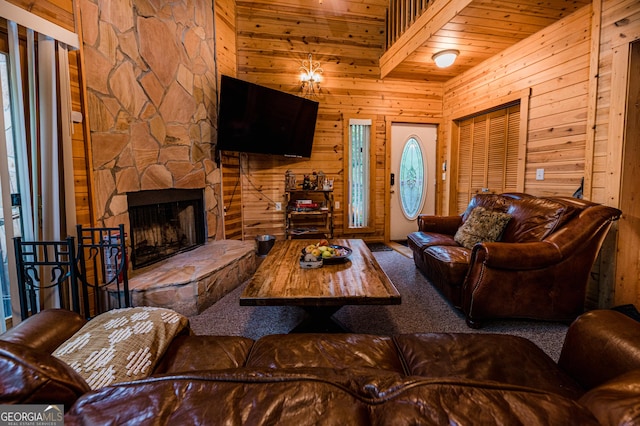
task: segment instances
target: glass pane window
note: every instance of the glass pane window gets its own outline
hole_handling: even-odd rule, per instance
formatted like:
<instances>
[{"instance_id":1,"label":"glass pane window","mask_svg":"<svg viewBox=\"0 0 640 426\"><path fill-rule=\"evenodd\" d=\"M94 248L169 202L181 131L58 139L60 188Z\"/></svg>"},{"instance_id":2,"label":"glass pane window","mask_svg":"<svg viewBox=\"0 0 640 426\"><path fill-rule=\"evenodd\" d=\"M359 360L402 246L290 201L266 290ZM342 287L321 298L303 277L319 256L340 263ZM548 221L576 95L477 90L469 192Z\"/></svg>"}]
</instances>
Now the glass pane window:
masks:
<instances>
[{"instance_id":1,"label":"glass pane window","mask_svg":"<svg viewBox=\"0 0 640 426\"><path fill-rule=\"evenodd\" d=\"M399 188L401 204L404 215L411 220L415 219L420 212L423 204L425 195L424 184L425 172L423 154L419 143L414 137L410 137L406 142L403 150L400 162L400 177Z\"/></svg>"},{"instance_id":2,"label":"glass pane window","mask_svg":"<svg viewBox=\"0 0 640 426\"><path fill-rule=\"evenodd\" d=\"M0 312L4 320L11 315L11 300L10 302L8 251L13 249L10 238L14 236L20 236L21 225L20 220L20 198L18 189L15 152L14 146L13 127L8 70L8 62L7 55L0 53L0 79L2 94L2 102L4 130L4 138L0 138L0 140L4 140L6 151L6 159L0 159L0 179L3 189L8 187L10 193L0 197L0 293L2 301ZM8 231L7 227L12 227L12 232Z\"/></svg>"},{"instance_id":3,"label":"glass pane window","mask_svg":"<svg viewBox=\"0 0 640 426\"><path fill-rule=\"evenodd\" d=\"M349 228L363 228L367 227L369 222L370 178L370 159L371 125L371 120L350 120L349 127L349 217Z\"/></svg>"}]
</instances>

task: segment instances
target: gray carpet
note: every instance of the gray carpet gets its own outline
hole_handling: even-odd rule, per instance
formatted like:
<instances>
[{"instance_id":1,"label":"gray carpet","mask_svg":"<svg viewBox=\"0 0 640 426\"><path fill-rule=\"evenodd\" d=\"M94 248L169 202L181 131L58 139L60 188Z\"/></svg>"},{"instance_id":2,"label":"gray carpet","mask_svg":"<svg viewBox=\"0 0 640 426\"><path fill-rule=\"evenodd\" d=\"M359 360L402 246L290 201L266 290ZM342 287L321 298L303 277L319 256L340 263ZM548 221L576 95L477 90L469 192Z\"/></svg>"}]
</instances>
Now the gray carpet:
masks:
<instances>
[{"instance_id":1,"label":"gray carpet","mask_svg":"<svg viewBox=\"0 0 640 426\"><path fill-rule=\"evenodd\" d=\"M393 249L386 244L384 243L366 243L368 248L371 252L392 251Z\"/></svg>"},{"instance_id":2,"label":"gray carpet","mask_svg":"<svg viewBox=\"0 0 640 426\"><path fill-rule=\"evenodd\" d=\"M395 251L382 251L373 253L376 259L400 292L402 299L402 305L380 306L346 306L336 313L335 317L354 332L387 335L406 333L427 332L503 333L521 336L531 340L557 361L567 329L567 324L516 320L503 320L487 322L483 328L474 330L467 327L463 315L449 304L429 283L414 265L413 261ZM240 335L255 339L268 334L286 333L301 321L305 315L301 308L293 307L253 307L239 306L239 297L246 282L200 314L190 318L191 326L195 334L208 335Z\"/></svg>"}]
</instances>

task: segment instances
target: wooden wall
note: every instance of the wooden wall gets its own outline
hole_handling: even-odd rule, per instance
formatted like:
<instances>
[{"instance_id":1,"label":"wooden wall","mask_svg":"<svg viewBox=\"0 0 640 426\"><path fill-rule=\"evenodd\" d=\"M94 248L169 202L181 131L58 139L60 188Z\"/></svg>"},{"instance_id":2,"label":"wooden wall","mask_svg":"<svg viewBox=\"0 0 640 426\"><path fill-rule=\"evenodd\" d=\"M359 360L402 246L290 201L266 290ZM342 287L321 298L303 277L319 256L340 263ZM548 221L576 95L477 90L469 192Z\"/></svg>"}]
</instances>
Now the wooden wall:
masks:
<instances>
[{"instance_id":1,"label":"wooden wall","mask_svg":"<svg viewBox=\"0 0 640 426\"><path fill-rule=\"evenodd\" d=\"M624 214L618 224L619 232L609 241L605 267L615 285L605 288L601 296L606 306L633 304L640 308L640 252L637 245L640 240L640 199L637 192L637 183L640 178L640 156L637 147L640 142L638 135L625 134L625 129L638 123L626 123L627 96L638 96L637 91L627 94L629 80L637 83L639 78L637 66L639 60L636 47L635 69L629 69L632 43L640 43L640 3L636 0L594 0L594 6L601 8L601 30L598 55L597 101L593 153L593 176L591 194L592 200L621 208ZM637 121L637 99L634 103Z\"/></svg>"},{"instance_id":2,"label":"wooden wall","mask_svg":"<svg viewBox=\"0 0 640 426\"><path fill-rule=\"evenodd\" d=\"M387 164L387 137L385 118L390 116L439 120L442 109L442 84L423 81L381 80L378 63L385 41L384 19L387 0L326 2L307 0L245 1L239 0L237 6L238 78L299 95L299 68L310 52L323 69L319 113L312 155L309 160L294 160L262 155L241 155L243 227L245 240L263 232L282 238L284 234L284 212L275 212L275 202L284 202L284 174L291 169L301 181L302 174L321 171L334 180L335 201L340 202L340 209L335 211L334 229L337 236L352 236L342 232L344 199L343 164L343 120L346 115L376 119L376 173L378 188L376 192L375 232L356 236L371 240L383 240L388 197L384 190Z\"/></svg>"},{"instance_id":3,"label":"wooden wall","mask_svg":"<svg viewBox=\"0 0 640 426\"><path fill-rule=\"evenodd\" d=\"M235 153L224 153L216 160L220 162L222 177L222 197L224 221L224 238L242 240L243 236L242 217L242 187L240 180L239 155ZM224 74L235 77L237 73L237 50L236 27L236 7L235 0L217 0L214 5L216 33L216 57L218 73L218 84L220 80L220 75Z\"/></svg>"},{"instance_id":4,"label":"wooden wall","mask_svg":"<svg viewBox=\"0 0 640 426\"><path fill-rule=\"evenodd\" d=\"M236 19L236 11L235 0L216 0L214 3L214 11L216 42L215 51L218 74L225 74L235 76L237 65Z\"/></svg>"},{"instance_id":5,"label":"wooden wall","mask_svg":"<svg viewBox=\"0 0 640 426\"><path fill-rule=\"evenodd\" d=\"M602 1L601 35L599 49L599 58L597 96L598 101L595 131L595 142L593 152L593 174L592 197L594 201L616 206L620 196L620 165L622 150L622 128L612 129L610 125L612 110L615 117L624 111L624 99L612 98L612 89L625 91L627 81L623 76L613 76L614 64L614 56L627 59L629 44L640 39L640 3L635 0L623 0L619 1L603 0L596 0L596 2ZM611 137L617 138L612 142Z\"/></svg>"},{"instance_id":6,"label":"wooden wall","mask_svg":"<svg viewBox=\"0 0 640 426\"><path fill-rule=\"evenodd\" d=\"M90 155L88 151L87 137L88 131L86 119L79 123L73 123L72 145L73 149L74 177L75 190L76 214L77 223L86 226L95 226L92 206L92 186L91 182L92 178L89 165L90 163ZM71 91L72 101L72 110L83 114L83 117L87 117L88 113L82 100L84 99L84 91L82 81L79 74L81 67L81 61L79 51L72 51L69 53L70 61ZM74 230L68 230L73 236Z\"/></svg>"},{"instance_id":7,"label":"wooden wall","mask_svg":"<svg viewBox=\"0 0 640 426\"><path fill-rule=\"evenodd\" d=\"M445 147L442 160L446 160L451 164L453 120L497 106L509 100L520 99L521 93L530 91L529 107L522 105L522 109L528 116L526 150L524 177L524 191L539 196L571 196L578 187L585 173L585 157L590 41L591 6L587 6L532 36L467 72L446 82L444 86L444 123L441 134ZM538 182L535 177L537 168L544 168L546 178ZM446 186L442 196L445 210L451 200Z\"/></svg>"}]
</instances>

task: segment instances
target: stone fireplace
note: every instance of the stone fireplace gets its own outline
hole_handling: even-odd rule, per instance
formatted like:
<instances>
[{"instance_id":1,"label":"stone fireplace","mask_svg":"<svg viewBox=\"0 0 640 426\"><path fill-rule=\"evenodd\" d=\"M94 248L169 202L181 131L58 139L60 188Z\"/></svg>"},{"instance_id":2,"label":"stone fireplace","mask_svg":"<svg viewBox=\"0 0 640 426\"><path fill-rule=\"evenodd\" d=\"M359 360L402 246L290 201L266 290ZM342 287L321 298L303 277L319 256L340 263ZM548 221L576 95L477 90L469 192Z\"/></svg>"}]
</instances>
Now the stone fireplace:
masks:
<instances>
[{"instance_id":1,"label":"stone fireplace","mask_svg":"<svg viewBox=\"0 0 640 426\"><path fill-rule=\"evenodd\" d=\"M127 204L130 227L129 240L130 261L133 270L129 280L129 288L133 306L153 306L169 308L188 316L200 313L252 276L257 267L255 244L251 241L207 239L207 189L166 188L168 189L127 192Z\"/></svg>"},{"instance_id":2,"label":"stone fireplace","mask_svg":"<svg viewBox=\"0 0 640 426\"><path fill-rule=\"evenodd\" d=\"M95 221L102 226L115 226L122 222L129 231L128 193L151 190L196 189L203 191L206 237L210 240L223 238L222 224L220 172L213 155L216 137L217 103L217 85L213 10L211 2L154 2L134 0L128 5L106 7L114 2L85 0L80 3L83 26L83 46L86 60L87 94L91 140Z\"/></svg>"},{"instance_id":3,"label":"stone fireplace","mask_svg":"<svg viewBox=\"0 0 640 426\"><path fill-rule=\"evenodd\" d=\"M129 285L134 306L156 306L172 308L186 315L199 313L249 277L257 268L254 242L224 240L221 172L213 156L216 136L218 78L216 62L213 5L211 1L184 2L80 0L86 82L92 168L92 203L96 225L113 227L123 223L128 234L128 251L136 250L136 257L146 257L137 252L158 251L163 260L135 270L130 276ZM187 208L178 210L176 224L165 231L160 225L166 221L162 218L154 218L155 238L169 245L191 234L189 225L197 222L195 210L202 211L206 243L184 252L185 247L178 248L177 254L166 257L166 249L157 250L150 231L132 231L132 218L130 194L157 191L194 190L202 195L202 207Z\"/></svg>"},{"instance_id":4,"label":"stone fireplace","mask_svg":"<svg viewBox=\"0 0 640 426\"><path fill-rule=\"evenodd\" d=\"M167 189L132 192L127 195L131 234L130 239L132 268L135 269L158 262L178 253L194 249L206 242L206 229L204 216L203 195L203 189Z\"/></svg>"}]
</instances>

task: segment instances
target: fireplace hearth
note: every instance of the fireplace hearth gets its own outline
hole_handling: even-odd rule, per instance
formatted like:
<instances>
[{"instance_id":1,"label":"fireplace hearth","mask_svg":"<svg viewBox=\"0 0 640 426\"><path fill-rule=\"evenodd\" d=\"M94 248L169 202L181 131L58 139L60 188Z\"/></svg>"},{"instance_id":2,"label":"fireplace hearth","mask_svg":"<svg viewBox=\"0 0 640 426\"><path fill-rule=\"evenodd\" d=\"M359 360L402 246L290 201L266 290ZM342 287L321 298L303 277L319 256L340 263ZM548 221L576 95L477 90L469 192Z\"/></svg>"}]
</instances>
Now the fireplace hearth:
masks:
<instances>
[{"instance_id":1,"label":"fireplace hearth","mask_svg":"<svg viewBox=\"0 0 640 426\"><path fill-rule=\"evenodd\" d=\"M190 250L202 245L206 242L206 225L202 189L165 189L163 190L150 190L127 193L127 197L131 232L131 256L132 268L135 269L158 262L179 253Z\"/></svg>"}]
</instances>

